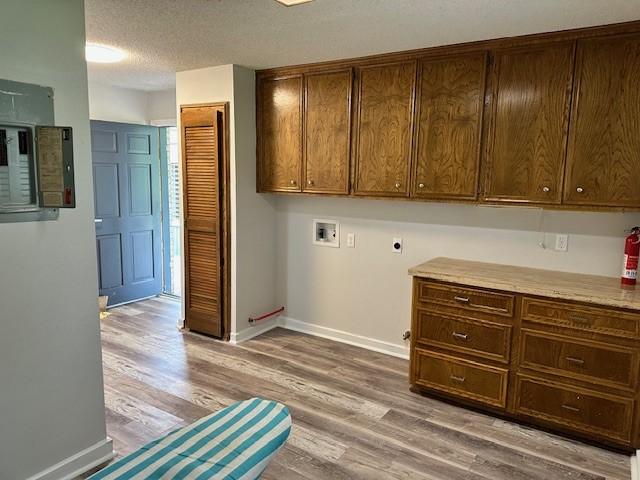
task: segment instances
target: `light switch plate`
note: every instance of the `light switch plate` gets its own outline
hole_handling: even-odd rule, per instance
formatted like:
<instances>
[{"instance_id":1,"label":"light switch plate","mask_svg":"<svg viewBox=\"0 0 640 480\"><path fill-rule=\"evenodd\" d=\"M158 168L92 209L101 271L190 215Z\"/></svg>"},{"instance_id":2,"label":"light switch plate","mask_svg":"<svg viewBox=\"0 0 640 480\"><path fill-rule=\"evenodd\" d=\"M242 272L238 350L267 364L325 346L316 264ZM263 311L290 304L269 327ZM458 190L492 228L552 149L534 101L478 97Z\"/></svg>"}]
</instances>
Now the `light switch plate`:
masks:
<instances>
[{"instance_id":1,"label":"light switch plate","mask_svg":"<svg viewBox=\"0 0 640 480\"><path fill-rule=\"evenodd\" d=\"M355 234L353 233L348 233L347 236L347 247L350 248L355 248Z\"/></svg>"}]
</instances>

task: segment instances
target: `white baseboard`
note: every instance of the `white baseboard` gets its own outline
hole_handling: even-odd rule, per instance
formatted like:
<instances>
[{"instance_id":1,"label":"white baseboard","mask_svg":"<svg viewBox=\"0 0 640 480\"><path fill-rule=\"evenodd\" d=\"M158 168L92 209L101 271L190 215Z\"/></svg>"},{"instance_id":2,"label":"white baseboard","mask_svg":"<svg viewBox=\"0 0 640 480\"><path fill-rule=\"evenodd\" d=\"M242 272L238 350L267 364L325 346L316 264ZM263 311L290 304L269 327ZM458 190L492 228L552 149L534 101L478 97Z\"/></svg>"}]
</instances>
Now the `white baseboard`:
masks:
<instances>
[{"instance_id":1,"label":"white baseboard","mask_svg":"<svg viewBox=\"0 0 640 480\"><path fill-rule=\"evenodd\" d=\"M112 459L114 455L112 440L109 437L91 446L27 479L28 480L70 480Z\"/></svg>"},{"instance_id":2,"label":"white baseboard","mask_svg":"<svg viewBox=\"0 0 640 480\"><path fill-rule=\"evenodd\" d=\"M635 455L631 456L631 479L634 480L640 480L640 450L638 450Z\"/></svg>"},{"instance_id":3,"label":"white baseboard","mask_svg":"<svg viewBox=\"0 0 640 480\"><path fill-rule=\"evenodd\" d=\"M409 359L409 347L359 335L344 331L308 323L288 317L280 317L280 326L287 329L344 343L400 358Z\"/></svg>"},{"instance_id":4,"label":"white baseboard","mask_svg":"<svg viewBox=\"0 0 640 480\"><path fill-rule=\"evenodd\" d=\"M275 328L279 327L352 345L396 357L405 359L409 359L409 347L351 333L344 331L313 324L288 317L280 316L266 321L254 327L250 327L236 333L232 333L230 337L230 343L235 344L241 343L264 333Z\"/></svg>"},{"instance_id":5,"label":"white baseboard","mask_svg":"<svg viewBox=\"0 0 640 480\"><path fill-rule=\"evenodd\" d=\"M245 329L238 332L232 332L230 336L230 343L234 344L238 344L260 335L277 327L280 326L280 317L275 317L262 321L254 326Z\"/></svg>"}]
</instances>

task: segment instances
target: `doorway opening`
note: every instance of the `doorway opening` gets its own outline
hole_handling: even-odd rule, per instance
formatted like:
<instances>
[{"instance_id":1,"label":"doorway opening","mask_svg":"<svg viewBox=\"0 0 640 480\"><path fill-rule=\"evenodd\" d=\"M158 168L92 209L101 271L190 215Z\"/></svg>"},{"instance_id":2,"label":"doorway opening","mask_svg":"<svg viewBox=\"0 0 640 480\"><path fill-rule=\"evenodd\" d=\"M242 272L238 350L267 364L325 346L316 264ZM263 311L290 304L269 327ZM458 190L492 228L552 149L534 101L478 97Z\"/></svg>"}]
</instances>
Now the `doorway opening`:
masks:
<instances>
[{"instance_id":1,"label":"doorway opening","mask_svg":"<svg viewBox=\"0 0 640 480\"><path fill-rule=\"evenodd\" d=\"M151 126L91 120L91 136L94 192L96 245L98 266L99 296L108 297L108 307L133 302L162 293L162 256L161 181L158 136L158 128Z\"/></svg>"},{"instance_id":2,"label":"doorway opening","mask_svg":"<svg viewBox=\"0 0 640 480\"><path fill-rule=\"evenodd\" d=\"M181 240L182 236L181 213L181 193L179 171L180 157L179 159L178 127L160 127L160 149L163 191L163 262L164 266L163 287L163 294L181 298L183 294L182 275L182 247Z\"/></svg>"}]
</instances>

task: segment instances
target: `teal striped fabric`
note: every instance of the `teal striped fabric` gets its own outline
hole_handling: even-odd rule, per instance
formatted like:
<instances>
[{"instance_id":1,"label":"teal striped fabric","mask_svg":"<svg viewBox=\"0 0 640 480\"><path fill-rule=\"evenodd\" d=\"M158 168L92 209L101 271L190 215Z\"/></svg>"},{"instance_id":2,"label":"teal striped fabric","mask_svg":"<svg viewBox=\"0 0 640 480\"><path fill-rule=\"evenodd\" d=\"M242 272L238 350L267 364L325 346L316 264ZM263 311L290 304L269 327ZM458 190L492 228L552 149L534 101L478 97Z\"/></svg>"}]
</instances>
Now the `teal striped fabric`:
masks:
<instances>
[{"instance_id":1,"label":"teal striped fabric","mask_svg":"<svg viewBox=\"0 0 640 480\"><path fill-rule=\"evenodd\" d=\"M258 398L236 403L218 412L197 421L147 445L91 476L89 480L176 480L180 479L199 480L249 480L259 478L269 462L288 438L291 427L291 419L288 409L282 404Z\"/></svg>"}]
</instances>

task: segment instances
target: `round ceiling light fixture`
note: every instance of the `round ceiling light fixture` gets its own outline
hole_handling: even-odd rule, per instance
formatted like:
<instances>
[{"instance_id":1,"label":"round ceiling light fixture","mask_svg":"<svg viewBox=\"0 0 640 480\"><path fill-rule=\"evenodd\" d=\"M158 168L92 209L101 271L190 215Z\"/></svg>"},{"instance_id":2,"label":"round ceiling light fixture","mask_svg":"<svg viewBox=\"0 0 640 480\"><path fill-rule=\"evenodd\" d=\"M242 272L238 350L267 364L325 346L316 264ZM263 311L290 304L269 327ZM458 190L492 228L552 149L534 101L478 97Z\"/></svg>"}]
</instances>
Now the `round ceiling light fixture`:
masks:
<instances>
[{"instance_id":1,"label":"round ceiling light fixture","mask_svg":"<svg viewBox=\"0 0 640 480\"><path fill-rule=\"evenodd\" d=\"M126 56L125 52L116 48L104 45L88 43L85 48L86 61L96 63L116 63L122 61Z\"/></svg>"}]
</instances>

